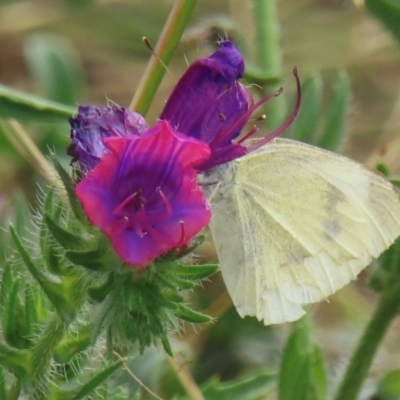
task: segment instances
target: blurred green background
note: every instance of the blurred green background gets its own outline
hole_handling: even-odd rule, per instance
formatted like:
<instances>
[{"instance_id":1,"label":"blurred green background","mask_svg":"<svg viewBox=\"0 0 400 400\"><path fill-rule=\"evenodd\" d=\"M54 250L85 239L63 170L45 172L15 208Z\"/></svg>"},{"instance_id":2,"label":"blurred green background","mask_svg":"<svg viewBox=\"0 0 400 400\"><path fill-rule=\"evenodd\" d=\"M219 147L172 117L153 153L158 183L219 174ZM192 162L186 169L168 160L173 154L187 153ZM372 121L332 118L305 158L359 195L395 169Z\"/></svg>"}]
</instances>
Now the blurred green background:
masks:
<instances>
[{"instance_id":1,"label":"blurred green background","mask_svg":"<svg viewBox=\"0 0 400 400\"><path fill-rule=\"evenodd\" d=\"M128 107L151 53L143 44L141 38L145 35L154 46L173 1L149 0L31 0L11 1L1 0L0 8L0 84L75 107L87 103L103 106L109 101ZM372 167L380 160L384 160L394 174L400 170L400 50L397 41L364 8L362 0L279 0L278 4L285 94L289 100L294 91L293 66L297 66L302 80L314 75L321 88L321 116L329 100L338 71L347 70L353 94L344 138L339 151ZM224 380L242 376L258 367L277 370L283 346L290 331L290 324L267 328L252 318L240 319L232 308L219 275L195 292L191 300L199 309L221 317L211 326L188 326L177 335L175 345L200 383L217 374ZM155 122L174 85L190 62L211 52L219 38L227 36L238 43L245 54L248 65L254 66L258 64L251 0L199 0L188 28L175 55L148 116L149 123ZM332 389L341 375L354 345L376 301L375 294L365 285L366 273L359 280L343 289L327 302L315 305L310 310L315 326L314 332L324 351ZM5 196L22 191L34 206L36 182L43 183L33 172L24 158L16 153L5 138L0 138L0 190ZM376 385L386 371L400 367L400 321L395 322L378 355L363 393L363 399L371 399ZM67 122L53 123L27 120L22 123L44 153L53 148L66 160L65 149L69 141L69 127ZM159 372L155 367L162 357L156 352L139 357L131 366L147 384L162 375L157 384L166 394L172 379L166 372ZM208 242L202 247L200 257L216 260L212 244ZM273 391L268 399L276 398ZM324 119L319 115L317 125Z\"/></svg>"}]
</instances>

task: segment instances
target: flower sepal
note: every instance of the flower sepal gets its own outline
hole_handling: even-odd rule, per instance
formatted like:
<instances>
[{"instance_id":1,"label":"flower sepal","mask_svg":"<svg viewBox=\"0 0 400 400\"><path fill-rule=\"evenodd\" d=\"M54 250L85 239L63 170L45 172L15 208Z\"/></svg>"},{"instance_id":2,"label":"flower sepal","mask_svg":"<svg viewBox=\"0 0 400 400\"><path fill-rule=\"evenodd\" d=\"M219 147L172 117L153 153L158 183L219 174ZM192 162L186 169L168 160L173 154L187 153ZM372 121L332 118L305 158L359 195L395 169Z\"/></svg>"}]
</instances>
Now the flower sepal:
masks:
<instances>
[{"instance_id":1,"label":"flower sepal","mask_svg":"<svg viewBox=\"0 0 400 400\"><path fill-rule=\"evenodd\" d=\"M29 350L19 350L8 346L0 342L0 360L2 365L3 365L19 379L23 383L26 385L33 373L32 356L32 352Z\"/></svg>"},{"instance_id":2,"label":"flower sepal","mask_svg":"<svg viewBox=\"0 0 400 400\"><path fill-rule=\"evenodd\" d=\"M171 253L156 260L144 271L127 268L117 274L110 274L106 282L101 286L90 289L89 293L91 297L101 304L102 309L95 324L99 332L105 330L108 334L109 351L115 350L122 353L138 343L141 353L148 346L162 344L167 353L171 354L168 338L169 332L177 330L183 322L200 323L210 322L212 318L200 312L192 310L187 304L187 296L190 291L202 278L216 271L216 266L197 266L183 265L181 261L174 261ZM198 272L192 274L191 269Z\"/></svg>"},{"instance_id":3,"label":"flower sepal","mask_svg":"<svg viewBox=\"0 0 400 400\"><path fill-rule=\"evenodd\" d=\"M90 345L91 331L91 324L80 326L78 331L65 337L54 349L53 359L60 364L66 364L71 361L74 356L84 350Z\"/></svg>"},{"instance_id":4,"label":"flower sepal","mask_svg":"<svg viewBox=\"0 0 400 400\"><path fill-rule=\"evenodd\" d=\"M73 320L75 316L79 301L76 295L76 291L80 287L77 276L72 274L69 276L59 276L42 271L37 264L33 261L18 235L14 227L10 224L10 231L18 252L25 265L33 277L40 286L63 320L69 322Z\"/></svg>"},{"instance_id":5,"label":"flower sepal","mask_svg":"<svg viewBox=\"0 0 400 400\"><path fill-rule=\"evenodd\" d=\"M174 310L177 317L184 321L192 323L208 323L213 321L213 318L207 315L193 310L180 303L174 303Z\"/></svg>"},{"instance_id":6,"label":"flower sepal","mask_svg":"<svg viewBox=\"0 0 400 400\"><path fill-rule=\"evenodd\" d=\"M196 281L201 279L205 279L209 277L215 273L219 270L218 264L213 264L191 265L187 265L179 264L177 270L178 275L184 280Z\"/></svg>"},{"instance_id":7,"label":"flower sepal","mask_svg":"<svg viewBox=\"0 0 400 400\"><path fill-rule=\"evenodd\" d=\"M96 244L94 249L86 250L67 250L64 255L73 263L93 271L109 271L114 269L115 265L120 265L121 263L114 251L107 237L98 231L95 235L96 239Z\"/></svg>"}]
</instances>

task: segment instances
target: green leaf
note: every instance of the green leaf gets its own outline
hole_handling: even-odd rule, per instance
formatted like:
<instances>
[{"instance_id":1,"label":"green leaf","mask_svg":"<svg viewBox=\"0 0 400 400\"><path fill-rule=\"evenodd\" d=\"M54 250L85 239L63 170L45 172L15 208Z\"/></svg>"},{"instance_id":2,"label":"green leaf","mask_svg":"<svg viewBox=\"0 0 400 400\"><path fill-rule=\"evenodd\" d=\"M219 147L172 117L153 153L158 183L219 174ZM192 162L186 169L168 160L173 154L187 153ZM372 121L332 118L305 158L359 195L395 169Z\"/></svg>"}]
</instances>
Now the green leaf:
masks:
<instances>
[{"instance_id":1,"label":"green leaf","mask_svg":"<svg viewBox=\"0 0 400 400\"><path fill-rule=\"evenodd\" d=\"M92 346L94 345L104 326L107 319L113 311L114 307L113 300L107 298L100 311L97 315L94 323L92 329L90 341L90 345ZM112 333L109 329L107 337L107 348L109 353L112 354Z\"/></svg>"},{"instance_id":2,"label":"green leaf","mask_svg":"<svg viewBox=\"0 0 400 400\"><path fill-rule=\"evenodd\" d=\"M167 336L163 336L161 339L161 342L166 353L171 357L173 357L173 354L171 345Z\"/></svg>"},{"instance_id":3,"label":"green leaf","mask_svg":"<svg viewBox=\"0 0 400 400\"><path fill-rule=\"evenodd\" d=\"M9 391L6 398L5 396L4 399L6 400L16 400L20 399L21 384L19 380L15 380ZM3 398L2 396L1 398Z\"/></svg>"},{"instance_id":4,"label":"green leaf","mask_svg":"<svg viewBox=\"0 0 400 400\"><path fill-rule=\"evenodd\" d=\"M11 346L18 348L24 348L23 343L23 337L25 333L22 330L21 322L22 308L20 300L18 296L19 290L19 280L14 281L9 294L4 311L3 318L3 334L5 342Z\"/></svg>"},{"instance_id":5,"label":"green leaf","mask_svg":"<svg viewBox=\"0 0 400 400\"><path fill-rule=\"evenodd\" d=\"M10 236L8 232L4 229L0 229L0 258L5 261L10 255L11 248L10 243ZM13 209L11 205L11 201L8 199L4 201L4 202L0 210L0 227L4 228L7 227L10 221L10 216L12 215ZM0 130L0 138L1 136L1 128ZM0 140L0 147L1 145L1 138ZM0 299L0 305L2 304Z\"/></svg>"},{"instance_id":6,"label":"green leaf","mask_svg":"<svg viewBox=\"0 0 400 400\"><path fill-rule=\"evenodd\" d=\"M45 100L39 97L27 94L7 87L7 86L0 84L0 117L11 118L26 121L53 121L62 120L64 121L77 112L75 107L66 106L55 102Z\"/></svg>"},{"instance_id":7,"label":"green leaf","mask_svg":"<svg viewBox=\"0 0 400 400\"><path fill-rule=\"evenodd\" d=\"M393 278L400 274L400 237L379 257L379 268L388 273L388 278L386 283L390 286L393 284Z\"/></svg>"},{"instance_id":8,"label":"green leaf","mask_svg":"<svg viewBox=\"0 0 400 400\"><path fill-rule=\"evenodd\" d=\"M364 4L369 11L386 26L387 29L400 41L400 4L399 0L365 0Z\"/></svg>"},{"instance_id":9,"label":"green leaf","mask_svg":"<svg viewBox=\"0 0 400 400\"><path fill-rule=\"evenodd\" d=\"M370 275L368 281L369 286L377 292L380 293L384 293L392 288L394 283L398 281L400 277L400 238L397 238L395 242L384 252L380 256L376 264L376 267Z\"/></svg>"},{"instance_id":10,"label":"green leaf","mask_svg":"<svg viewBox=\"0 0 400 400\"><path fill-rule=\"evenodd\" d=\"M261 400L266 398L276 387L276 374L270 372L265 370L262 370L246 378L241 378L228 382L220 383L218 378L214 378L205 384L201 386L202 393L205 399L210 400ZM291 400L297 400L296 396Z\"/></svg>"},{"instance_id":11,"label":"green leaf","mask_svg":"<svg viewBox=\"0 0 400 400\"><path fill-rule=\"evenodd\" d=\"M91 333L92 325L88 325L81 327L79 333L65 338L58 344L54 351L53 357L56 362L62 364L68 363L74 355L80 352L85 349L90 345Z\"/></svg>"},{"instance_id":12,"label":"green leaf","mask_svg":"<svg viewBox=\"0 0 400 400\"><path fill-rule=\"evenodd\" d=\"M82 386L78 392L73 396L73 400L78 400L83 398L93 392L96 388L102 384L116 371L121 367L126 360L122 359L123 360L119 360L110 366L94 376L91 380Z\"/></svg>"},{"instance_id":13,"label":"green leaf","mask_svg":"<svg viewBox=\"0 0 400 400\"><path fill-rule=\"evenodd\" d=\"M85 7L91 6L89 5L95 4L95 0L63 0L64 3L72 9L72 7L77 7L80 12Z\"/></svg>"},{"instance_id":14,"label":"green leaf","mask_svg":"<svg viewBox=\"0 0 400 400\"><path fill-rule=\"evenodd\" d=\"M196 311L192 310L181 304L178 304L174 303L175 314L181 319L192 323L207 323L212 321L214 319L211 317Z\"/></svg>"},{"instance_id":15,"label":"green leaf","mask_svg":"<svg viewBox=\"0 0 400 400\"><path fill-rule=\"evenodd\" d=\"M18 193L12 197L12 203L14 210L14 216L13 223L18 234L26 236L28 233L27 227L30 223L30 214L28 204L25 197L22 193Z\"/></svg>"},{"instance_id":16,"label":"green leaf","mask_svg":"<svg viewBox=\"0 0 400 400\"><path fill-rule=\"evenodd\" d=\"M0 343L0 363L22 381L28 381L32 375L32 352L28 350L19 350L10 347L1 342Z\"/></svg>"},{"instance_id":17,"label":"green leaf","mask_svg":"<svg viewBox=\"0 0 400 400\"><path fill-rule=\"evenodd\" d=\"M398 179L394 178L391 178L390 181L395 187L400 188L400 179L396 178Z\"/></svg>"},{"instance_id":18,"label":"green leaf","mask_svg":"<svg viewBox=\"0 0 400 400\"><path fill-rule=\"evenodd\" d=\"M48 214L44 214L44 221L52 234L59 243L63 247L67 250L74 249L72 250L79 249L86 250L87 248L94 247L92 243L80 236L65 229L52 220L52 219Z\"/></svg>"},{"instance_id":19,"label":"green leaf","mask_svg":"<svg viewBox=\"0 0 400 400\"><path fill-rule=\"evenodd\" d=\"M347 116L350 108L352 98L350 80L346 71L339 71L336 83L333 85L325 122L325 127L316 144L322 148L333 151L337 149L341 142L344 134L347 120Z\"/></svg>"},{"instance_id":20,"label":"green leaf","mask_svg":"<svg viewBox=\"0 0 400 400\"><path fill-rule=\"evenodd\" d=\"M182 290L190 290L196 287L196 282L191 280L175 278L174 281L175 282L177 287Z\"/></svg>"},{"instance_id":21,"label":"green leaf","mask_svg":"<svg viewBox=\"0 0 400 400\"><path fill-rule=\"evenodd\" d=\"M26 342L27 348L31 343L32 339L37 332L38 324L38 316L36 308L35 293L31 286L27 285L25 288L25 299L24 322L24 327L23 331Z\"/></svg>"},{"instance_id":22,"label":"green leaf","mask_svg":"<svg viewBox=\"0 0 400 400\"><path fill-rule=\"evenodd\" d=\"M43 219L42 224L40 231L40 247L43 257L43 258L46 263L48 271L54 274L59 275L61 274L61 255L56 245L56 242L53 236L48 229Z\"/></svg>"},{"instance_id":23,"label":"green leaf","mask_svg":"<svg viewBox=\"0 0 400 400\"><path fill-rule=\"evenodd\" d=\"M4 307L8 298L13 284L13 280L11 263L12 262L8 261L5 266L3 271L2 278L0 296L0 307Z\"/></svg>"},{"instance_id":24,"label":"green leaf","mask_svg":"<svg viewBox=\"0 0 400 400\"><path fill-rule=\"evenodd\" d=\"M108 264L104 260L104 249L98 248L98 249L86 251L77 251L67 250L64 255L73 263L87 268L91 270L99 271L103 269L107 268Z\"/></svg>"},{"instance_id":25,"label":"green leaf","mask_svg":"<svg viewBox=\"0 0 400 400\"><path fill-rule=\"evenodd\" d=\"M46 223L45 219L43 214L42 218L39 235L39 242L41 251L43 258L46 263L48 271L54 274L59 275L61 274L61 254L56 241L54 237L49 230ZM54 203L55 199L54 194L54 190L50 189L46 197L44 208L45 212L51 215L54 213ZM61 206L57 211L55 220L58 222L61 209Z\"/></svg>"},{"instance_id":26,"label":"green leaf","mask_svg":"<svg viewBox=\"0 0 400 400\"><path fill-rule=\"evenodd\" d=\"M378 388L376 395L372 397L381 400L398 400L400 397L400 369L396 369L386 374L380 382Z\"/></svg>"},{"instance_id":27,"label":"green leaf","mask_svg":"<svg viewBox=\"0 0 400 400\"><path fill-rule=\"evenodd\" d=\"M38 93L47 99L64 104L74 105L80 100L84 81L82 68L80 64L79 59L74 49L69 41L63 37L47 34L31 34L24 43L24 50L27 63L32 75Z\"/></svg>"},{"instance_id":28,"label":"green leaf","mask_svg":"<svg viewBox=\"0 0 400 400\"><path fill-rule=\"evenodd\" d=\"M173 258L181 258L193 253L195 249L201 245L205 241L206 237L205 235L198 235L191 240L191 245L186 248L186 249L178 251L179 252L173 251L172 253L177 256L175 257Z\"/></svg>"},{"instance_id":29,"label":"green leaf","mask_svg":"<svg viewBox=\"0 0 400 400\"><path fill-rule=\"evenodd\" d=\"M6 389L5 372L3 366L0 365L0 399L6 399Z\"/></svg>"},{"instance_id":30,"label":"green leaf","mask_svg":"<svg viewBox=\"0 0 400 400\"><path fill-rule=\"evenodd\" d=\"M76 283L75 277L71 276L64 277L61 279L54 275L47 275L42 272L32 260L17 234L12 224L10 227L10 231L17 248L18 252L29 271L35 280L36 280L56 309L61 318L69 322L75 317L75 309L76 295L74 291Z\"/></svg>"},{"instance_id":31,"label":"green leaf","mask_svg":"<svg viewBox=\"0 0 400 400\"><path fill-rule=\"evenodd\" d=\"M307 77L302 83L302 100L299 112L290 130L289 136L293 139L312 144L315 142L319 117L321 110L323 95L323 83L321 75L318 72Z\"/></svg>"},{"instance_id":32,"label":"green leaf","mask_svg":"<svg viewBox=\"0 0 400 400\"><path fill-rule=\"evenodd\" d=\"M70 204L75 215L81 222L87 223L87 219L80 202L75 193L75 183L71 177L63 167L58 160L53 154L52 159L54 166L62 181L67 192Z\"/></svg>"},{"instance_id":33,"label":"green leaf","mask_svg":"<svg viewBox=\"0 0 400 400\"><path fill-rule=\"evenodd\" d=\"M324 366L322 353L319 347L312 341L309 323L306 316L293 325L293 331L285 347L279 375L279 400L325 400L327 392Z\"/></svg>"},{"instance_id":34,"label":"green leaf","mask_svg":"<svg viewBox=\"0 0 400 400\"><path fill-rule=\"evenodd\" d=\"M109 274L109 278L108 279L103 285L96 287L89 288L88 291L90 298L96 302L102 302L113 289L114 289L115 285L114 274Z\"/></svg>"},{"instance_id":35,"label":"green leaf","mask_svg":"<svg viewBox=\"0 0 400 400\"><path fill-rule=\"evenodd\" d=\"M191 265L179 265L178 263L177 268L178 276L184 279L197 280L204 279L214 274L219 270L219 266L216 264Z\"/></svg>"},{"instance_id":36,"label":"green leaf","mask_svg":"<svg viewBox=\"0 0 400 400\"><path fill-rule=\"evenodd\" d=\"M390 175L390 171L387 165L383 162L378 162L375 167L375 169L385 176L385 177L389 177Z\"/></svg>"}]
</instances>

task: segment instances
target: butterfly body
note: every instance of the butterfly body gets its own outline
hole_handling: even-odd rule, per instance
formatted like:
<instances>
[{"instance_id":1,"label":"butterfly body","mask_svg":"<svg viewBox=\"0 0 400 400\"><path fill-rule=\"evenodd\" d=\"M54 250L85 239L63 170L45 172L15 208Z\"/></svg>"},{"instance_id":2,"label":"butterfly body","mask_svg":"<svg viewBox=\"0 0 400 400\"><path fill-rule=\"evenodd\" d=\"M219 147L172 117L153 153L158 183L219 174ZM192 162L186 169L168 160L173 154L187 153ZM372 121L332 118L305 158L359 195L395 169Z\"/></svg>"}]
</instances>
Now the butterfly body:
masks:
<instances>
[{"instance_id":1,"label":"butterfly body","mask_svg":"<svg viewBox=\"0 0 400 400\"><path fill-rule=\"evenodd\" d=\"M380 175L345 157L291 140L276 139L259 149L229 163L216 167L203 176L201 183L211 203L212 219L210 227L220 262L220 266L227 288L240 315L252 315L269 324L296 320L304 314L302 305L315 302L325 298L349 282L400 235L400 200L392 185Z\"/></svg>"}]
</instances>

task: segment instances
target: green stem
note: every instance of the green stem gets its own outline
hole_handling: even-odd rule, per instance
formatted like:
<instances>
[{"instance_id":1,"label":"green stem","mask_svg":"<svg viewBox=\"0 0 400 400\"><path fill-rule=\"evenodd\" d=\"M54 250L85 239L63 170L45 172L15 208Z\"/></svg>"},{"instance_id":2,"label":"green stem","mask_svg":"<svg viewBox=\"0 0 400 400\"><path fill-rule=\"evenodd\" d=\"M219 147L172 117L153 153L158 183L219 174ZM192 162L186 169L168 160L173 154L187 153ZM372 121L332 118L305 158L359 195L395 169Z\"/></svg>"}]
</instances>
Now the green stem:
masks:
<instances>
[{"instance_id":1,"label":"green stem","mask_svg":"<svg viewBox=\"0 0 400 400\"><path fill-rule=\"evenodd\" d=\"M276 0L253 0L255 31L256 29L256 48L259 59L259 66L264 75L277 77L277 82L273 83L269 83L263 86L264 93L270 93L279 89L282 78L282 60L279 39L279 22L278 18ZM286 110L285 102L283 96L279 96L265 104L265 110L267 117L266 121L269 129L275 129L281 124L285 116Z\"/></svg>"},{"instance_id":2,"label":"green stem","mask_svg":"<svg viewBox=\"0 0 400 400\"><path fill-rule=\"evenodd\" d=\"M60 182L51 165L21 125L16 120L10 119L12 120L0 120L0 129L5 137L7 138L12 146L29 164L36 171L49 183L53 185L60 186Z\"/></svg>"},{"instance_id":3,"label":"green stem","mask_svg":"<svg viewBox=\"0 0 400 400\"><path fill-rule=\"evenodd\" d=\"M166 70L165 66L169 63L179 43L181 37L197 0L175 0L173 7L162 31L151 58L144 73L130 105L131 109L136 111L144 116L147 112L161 82Z\"/></svg>"},{"instance_id":4,"label":"green stem","mask_svg":"<svg viewBox=\"0 0 400 400\"><path fill-rule=\"evenodd\" d=\"M377 349L381 342L390 324L399 311L400 295L400 282L391 288L385 293L383 293L377 308L372 318L367 326L361 339L351 359L344 377L337 393L336 400L355 400L362 384L369 370L372 361Z\"/></svg>"}]
</instances>

